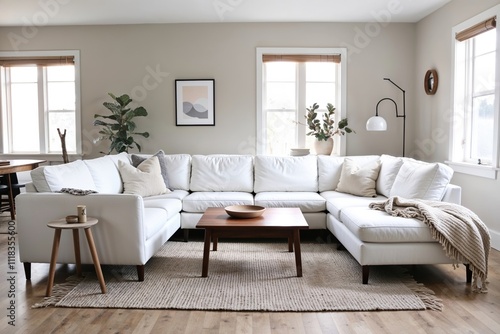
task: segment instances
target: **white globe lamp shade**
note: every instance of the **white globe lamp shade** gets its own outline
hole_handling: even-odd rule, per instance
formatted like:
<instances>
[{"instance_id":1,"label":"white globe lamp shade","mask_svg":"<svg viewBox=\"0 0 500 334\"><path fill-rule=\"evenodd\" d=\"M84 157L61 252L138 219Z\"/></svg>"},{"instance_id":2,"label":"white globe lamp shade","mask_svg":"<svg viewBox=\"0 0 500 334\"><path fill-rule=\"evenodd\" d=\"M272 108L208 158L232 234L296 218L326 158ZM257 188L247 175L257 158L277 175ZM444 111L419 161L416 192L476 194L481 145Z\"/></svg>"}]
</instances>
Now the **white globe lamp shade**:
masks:
<instances>
[{"instance_id":1,"label":"white globe lamp shade","mask_svg":"<svg viewBox=\"0 0 500 334\"><path fill-rule=\"evenodd\" d=\"M387 124L384 118L379 116L374 116L370 118L369 119L366 124L366 130L369 131L386 131L387 129Z\"/></svg>"}]
</instances>

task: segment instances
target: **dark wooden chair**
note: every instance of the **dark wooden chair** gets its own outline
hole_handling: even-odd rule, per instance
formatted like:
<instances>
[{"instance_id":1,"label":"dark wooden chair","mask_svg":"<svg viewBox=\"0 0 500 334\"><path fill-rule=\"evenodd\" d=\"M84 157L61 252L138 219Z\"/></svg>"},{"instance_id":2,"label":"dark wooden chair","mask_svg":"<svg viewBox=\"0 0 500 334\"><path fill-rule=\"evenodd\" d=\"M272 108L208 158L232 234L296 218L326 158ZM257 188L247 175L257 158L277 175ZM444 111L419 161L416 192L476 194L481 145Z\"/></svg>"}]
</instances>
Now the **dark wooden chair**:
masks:
<instances>
[{"instance_id":1,"label":"dark wooden chair","mask_svg":"<svg viewBox=\"0 0 500 334\"><path fill-rule=\"evenodd\" d=\"M15 202L14 198L21 192L21 188L25 187L25 184L19 182L16 173L10 174L12 190L12 198L10 198L10 193L8 187L8 181L6 176L2 175L0 177L0 212L11 212L11 218L14 219L15 207Z\"/></svg>"}]
</instances>

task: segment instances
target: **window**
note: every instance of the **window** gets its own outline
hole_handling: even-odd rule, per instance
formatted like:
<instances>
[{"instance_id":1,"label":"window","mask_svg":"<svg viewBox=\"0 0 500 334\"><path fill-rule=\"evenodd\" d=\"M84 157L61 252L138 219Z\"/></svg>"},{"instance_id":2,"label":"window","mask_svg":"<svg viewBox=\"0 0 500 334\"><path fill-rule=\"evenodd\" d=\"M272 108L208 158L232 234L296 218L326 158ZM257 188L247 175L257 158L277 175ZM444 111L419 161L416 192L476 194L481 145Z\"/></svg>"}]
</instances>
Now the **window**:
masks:
<instances>
[{"instance_id":1,"label":"window","mask_svg":"<svg viewBox=\"0 0 500 334\"><path fill-rule=\"evenodd\" d=\"M496 28L496 17L500 9L500 5L490 10L453 28L454 70L452 136L450 143L451 160L450 165L457 171L486 177L495 178L498 164L499 93L500 87L498 79L499 68L497 50L499 35Z\"/></svg>"},{"instance_id":2,"label":"window","mask_svg":"<svg viewBox=\"0 0 500 334\"><path fill-rule=\"evenodd\" d=\"M57 128L62 132L66 130L65 142L68 154L74 154L81 153L80 145L79 99L79 87L77 59L77 52L53 55L48 53L34 54L15 53L15 55L0 52L1 106L1 124L2 128L1 149L3 154L12 154L25 156L58 154L62 152L61 142Z\"/></svg>"},{"instance_id":3,"label":"window","mask_svg":"<svg viewBox=\"0 0 500 334\"><path fill-rule=\"evenodd\" d=\"M257 154L280 155L289 155L291 148L302 147L312 148L314 138L306 135L308 131L305 122L306 109L316 103L320 105L319 113L326 112L326 103L332 103L336 108L336 116L338 121L343 115L345 108L345 75L345 65L341 61L346 53L345 49L302 49L289 48L285 49L263 48L257 48ZM344 138L336 137L334 151L338 154L345 154Z\"/></svg>"}]
</instances>

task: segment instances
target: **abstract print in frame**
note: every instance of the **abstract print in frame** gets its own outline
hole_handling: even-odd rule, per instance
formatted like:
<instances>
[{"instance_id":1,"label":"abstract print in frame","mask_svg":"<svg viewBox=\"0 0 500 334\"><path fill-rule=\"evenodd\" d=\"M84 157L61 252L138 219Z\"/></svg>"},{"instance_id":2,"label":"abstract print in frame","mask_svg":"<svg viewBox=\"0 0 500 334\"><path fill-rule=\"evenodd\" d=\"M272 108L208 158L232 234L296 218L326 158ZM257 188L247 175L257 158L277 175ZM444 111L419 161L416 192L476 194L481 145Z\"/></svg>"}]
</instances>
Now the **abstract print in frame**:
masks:
<instances>
[{"instance_id":1,"label":"abstract print in frame","mask_svg":"<svg viewBox=\"0 0 500 334\"><path fill-rule=\"evenodd\" d=\"M214 79L175 79L175 86L176 108L176 125L179 126L215 126L215 117L214 102L215 96Z\"/></svg>"}]
</instances>

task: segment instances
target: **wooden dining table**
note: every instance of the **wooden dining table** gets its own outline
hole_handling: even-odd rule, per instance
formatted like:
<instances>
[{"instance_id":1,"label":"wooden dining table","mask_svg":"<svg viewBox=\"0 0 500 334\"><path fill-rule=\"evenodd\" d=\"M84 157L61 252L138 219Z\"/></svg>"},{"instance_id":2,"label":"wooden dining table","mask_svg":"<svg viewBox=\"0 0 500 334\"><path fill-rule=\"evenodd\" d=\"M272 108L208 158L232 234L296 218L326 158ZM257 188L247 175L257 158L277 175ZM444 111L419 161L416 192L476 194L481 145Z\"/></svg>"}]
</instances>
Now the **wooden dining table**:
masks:
<instances>
[{"instance_id":1,"label":"wooden dining table","mask_svg":"<svg viewBox=\"0 0 500 334\"><path fill-rule=\"evenodd\" d=\"M33 170L46 161L44 160L39 160L17 159L8 160L8 164L0 165L0 175L6 175L8 191L9 193L9 203L11 210L11 219L14 220L15 218L15 211L13 191L11 174L20 172Z\"/></svg>"}]
</instances>

